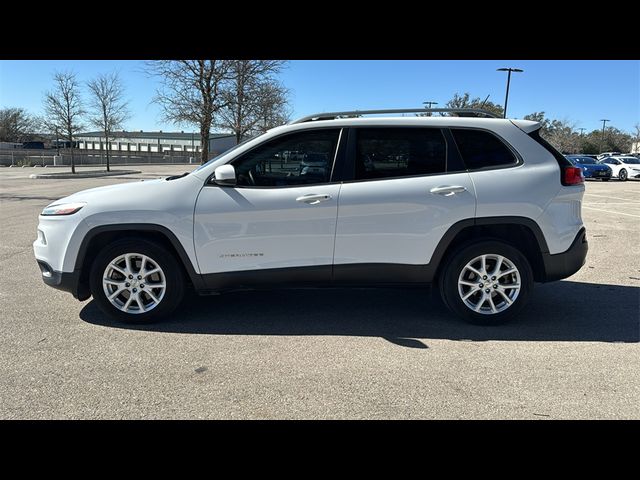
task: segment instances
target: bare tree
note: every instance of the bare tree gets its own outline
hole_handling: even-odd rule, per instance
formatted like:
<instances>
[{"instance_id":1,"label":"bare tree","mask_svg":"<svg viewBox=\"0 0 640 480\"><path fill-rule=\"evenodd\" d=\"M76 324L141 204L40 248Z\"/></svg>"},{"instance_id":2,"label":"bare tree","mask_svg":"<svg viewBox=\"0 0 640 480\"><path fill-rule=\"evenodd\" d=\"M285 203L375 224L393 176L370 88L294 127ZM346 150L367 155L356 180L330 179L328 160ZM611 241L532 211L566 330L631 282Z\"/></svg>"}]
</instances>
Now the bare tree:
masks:
<instances>
[{"instance_id":1,"label":"bare tree","mask_svg":"<svg viewBox=\"0 0 640 480\"><path fill-rule=\"evenodd\" d=\"M271 82L263 83L256 91L257 104L256 113L257 120L250 133L257 134L263 133L270 129L288 122L291 115L288 100L289 91L282 85L273 81Z\"/></svg>"},{"instance_id":2,"label":"bare tree","mask_svg":"<svg viewBox=\"0 0 640 480\"><path fill-rule=\"evenodd\" d=\"M0 141L5 142L25 142L33 139L34 135L41 126L41 120L37 117L30 114L23 108L6 108L0 110Z\"/></svg>"},{"instance_id":3,"label":"bare tree","mask_svg":"<svg viewBox=\"0 0 640 480\"><path fill-rule=\"evenodd\" d=\"M263 103L260 94L266 84L277 83L273 76L281 71L286 61L279 60L232 60L230 64L229 75L230 79L223 93L225 106L220 110L217 125L224 129L231 130L236 137L236 142L239 143L245 135L252 131L260 119L260 111Z\"/></svg>"},{"instance_id":4,"label":"bare tree","mask_svg":"<svg viewBox=\"0 0 640 480\"><path fill-rule=\"evenodd\" d=\"M54 89L45 93L44 104L47 125L52 129L63 133L69 142L71 157L71 161L72 173L75 173L75 167L73 143L74 135L83 128L82 119L85 113L80 95L80 87L75 73L71 72L56 72L54 75Z\"/></svg>"},{"instance_id":5,"label":"bare tree","mask_svg":"<svg viewBox=\"0 0 640 480\"><path fill-rule=\"evenodd\" d=\"M215 115L224 105L223 91L224 83L228 80L230 61L226 60L161 60L149 62L147 69L149 73L158 77L163 85L157 91L153 100L161 106L164 119L175 124L182 124L193 125L199 128L201 145L201 163L208 161L209 151L209 139L210 131Z\"/></svg>"},{"instance_id":6,"label":"bare tree","mask_svg":"<svg viewBox=\"0 0 640 480\"><path fill-rule=\"evenodd\" d=\"M124 88L117 72L113 72L108 74L101 74L96 78L87 83L91 96L90 102L91 114L89 118L89 122L104 133L106 146L106 170L110 171L110 146L112 138L112 132L123 127L124 122L130 118L130 113L128 109L128 103L124 96Z\"/></svg>"},{"instance_id":7,"label":"bare tree","mask_svg":"<svg viewBox=\"0 0 640 480\"><path fill-rule=\"evenodd\" d=\"M559 120L547 118L544 111L540 111L525 115L522 119L526 120L535 121L541 124L540 132L543 137L559 150L563 153L579 153L581 149L581 138L576 129L576 124L566 119Z\"/></svg>"},{"instance_id":8,"label":"bare tree","mask_svg":"<svg viewBox=\"0 0 640 480\"><path fill-rule=\"evenodd\" d=\"M575 130L575 124L566 119L561 120L553 120L549 122L546 133L543 131L543 136L554 146L563 153L578 153L579 147L580 135Z\"/></svg>"}]
</instances>

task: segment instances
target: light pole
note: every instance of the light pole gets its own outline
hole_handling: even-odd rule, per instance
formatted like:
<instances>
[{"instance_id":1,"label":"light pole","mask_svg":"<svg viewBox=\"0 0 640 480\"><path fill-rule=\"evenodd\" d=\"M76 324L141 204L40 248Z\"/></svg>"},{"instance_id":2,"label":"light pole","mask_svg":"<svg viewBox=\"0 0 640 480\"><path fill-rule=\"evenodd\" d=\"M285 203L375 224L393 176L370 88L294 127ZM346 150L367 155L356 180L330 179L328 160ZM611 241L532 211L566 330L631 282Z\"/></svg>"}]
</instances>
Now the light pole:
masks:
<instances>
[{"instance_id":1,"label":"light pole","mask_svg":"<svg viewBox=\"0 0 640 480\"><path fill-rule=\"evenodd\" d=\"M599 153L602 153L603 144L605 132L605 128L606 122L608 122L611 120L607 119L601 119L600 121L604 122L603 123L601 139L600 140Z\"/></svg>"},{"instance_id":2,"label":"light pole","mask_svg":"<svg viewBox=\"0 0 640 480\"><path fill-rule=\"evenodd\" d=\"M438 103L439 102L431 101L424 101L426 102L422 102L425 106L425 108L429 109L433 106L431 105L437 105ZM431 116L431 112L427 112L427 116Z\"/></svg>"},{"instance_id":3,"label":"light pole","mask_svg":"<svg viewBox=\"0 0 640 480\"><path fill-rule=\"evenodd\" d=\"M514 68L500 68L496 70L499 71L507 71L508 73L506 88L506 94L505 101L503 118L506 118L507 112L507 106L508 102L509 92L511 73L515 72L519 73L524 71L525 70Z\"/></svg>"}]
</instances>

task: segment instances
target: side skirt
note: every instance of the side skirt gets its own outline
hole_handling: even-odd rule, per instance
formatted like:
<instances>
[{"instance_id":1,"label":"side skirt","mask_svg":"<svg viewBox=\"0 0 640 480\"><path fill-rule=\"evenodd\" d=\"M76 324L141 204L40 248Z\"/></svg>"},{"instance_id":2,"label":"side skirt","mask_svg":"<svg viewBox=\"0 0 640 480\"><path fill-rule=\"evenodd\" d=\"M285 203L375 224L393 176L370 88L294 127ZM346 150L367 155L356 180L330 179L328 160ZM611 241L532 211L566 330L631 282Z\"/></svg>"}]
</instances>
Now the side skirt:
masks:
<instances>
[{"instance_id":1,"label":"side skirt","mask_svg":"<svg viewBox=\"0 0 640 480\"><path fill-rule=\"evenodd\" d=\"M431 282L434 272L430 265L377 264L348 264L333 266L329 265L229 272L201 275L205 288L200 290L200 294L214 294L221 291L268 288L304 288L352 286L392 286L425 285Z\"/></svg>"}]
</instances>

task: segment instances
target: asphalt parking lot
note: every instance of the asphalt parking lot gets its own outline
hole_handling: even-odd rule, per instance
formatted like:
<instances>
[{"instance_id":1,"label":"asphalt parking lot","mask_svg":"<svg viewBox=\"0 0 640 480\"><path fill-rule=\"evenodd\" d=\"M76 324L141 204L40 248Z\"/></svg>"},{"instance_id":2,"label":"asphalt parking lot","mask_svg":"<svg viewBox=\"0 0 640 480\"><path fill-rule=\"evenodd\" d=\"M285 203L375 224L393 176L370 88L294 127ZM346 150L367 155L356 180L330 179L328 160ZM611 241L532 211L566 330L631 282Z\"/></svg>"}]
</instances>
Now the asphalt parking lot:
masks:
<instances>
[{"instance_id":1,"label":"asphalt parking lot","mask_svg":"<svg viewBox=\"0 0 640 480\"><path fill-rule=\"evenodd\" d=\"M143 173L125 177L64 180L34 180L28 175L42 169L0 168L0 419L306 418L439 419L597 419L640 418L640 181L587 182L583 214L591 248L585 265L573 278L537 286L527 310L512 324L493 328L473 327L453 318L428 290L414 289L261 291L191 299L170 321L156 325L132 327L113 323L89 300L82 303L43 284L32 251L39 211L51 201L85 188L180 173L193 166L137 166Z\"/></svg>"}]
</instances>

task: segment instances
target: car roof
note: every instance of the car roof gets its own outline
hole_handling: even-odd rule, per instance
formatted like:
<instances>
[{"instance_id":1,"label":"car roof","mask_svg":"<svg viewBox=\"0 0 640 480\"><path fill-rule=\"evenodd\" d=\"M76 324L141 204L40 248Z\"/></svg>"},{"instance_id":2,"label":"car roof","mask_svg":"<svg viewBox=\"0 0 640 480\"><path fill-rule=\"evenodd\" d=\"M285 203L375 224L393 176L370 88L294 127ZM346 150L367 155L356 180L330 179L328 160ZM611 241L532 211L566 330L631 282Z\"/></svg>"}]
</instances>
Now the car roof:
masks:
<instances>
[{"instance_id":1,"label":"car roof","mask_svg":"<svg viewBox=\"0 0 640 480\"><path fill-rule=\"evenodd\" d=\"M337 118L338 119L316 120L301 123L289 124L278 127L275 129L291 129L292 127L305 128L330 127L331 126L341 127L354 126L399 126L404 125L409 126L426 125L442 127L466 127L485 128L490 129L506 123L511 123L528 133L540 128L540 123L534 121L524 120L493 118L463 117L444 116L440 117L418 117L414 116L398 117L380 116L382 117Z\"/></svg>"}]
</instances>

